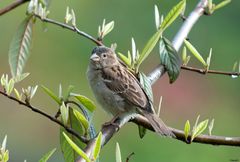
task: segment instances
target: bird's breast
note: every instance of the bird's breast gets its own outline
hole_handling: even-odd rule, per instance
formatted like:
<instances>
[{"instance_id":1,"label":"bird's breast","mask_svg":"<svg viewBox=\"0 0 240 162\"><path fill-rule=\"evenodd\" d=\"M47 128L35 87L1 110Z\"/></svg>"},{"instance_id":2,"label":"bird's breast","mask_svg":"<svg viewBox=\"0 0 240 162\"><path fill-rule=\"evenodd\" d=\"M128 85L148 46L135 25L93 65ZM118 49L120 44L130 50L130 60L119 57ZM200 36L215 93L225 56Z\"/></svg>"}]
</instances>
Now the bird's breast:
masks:
<instances>
[{"instance_id":1,"label":"bird's breast","mask_svg":"<svg viewBox=\"0 0 240 162\"><path fill-rule=\"evenodd\" d=\"M116 115L124 110L126 106L126 103L122 97L112 91L108 88L103 80L102 75L100 70L93 70L93 72L90 68L87 73L89 83L96 99L105 111L115 116Z\"/></svg>"}]
</instances>

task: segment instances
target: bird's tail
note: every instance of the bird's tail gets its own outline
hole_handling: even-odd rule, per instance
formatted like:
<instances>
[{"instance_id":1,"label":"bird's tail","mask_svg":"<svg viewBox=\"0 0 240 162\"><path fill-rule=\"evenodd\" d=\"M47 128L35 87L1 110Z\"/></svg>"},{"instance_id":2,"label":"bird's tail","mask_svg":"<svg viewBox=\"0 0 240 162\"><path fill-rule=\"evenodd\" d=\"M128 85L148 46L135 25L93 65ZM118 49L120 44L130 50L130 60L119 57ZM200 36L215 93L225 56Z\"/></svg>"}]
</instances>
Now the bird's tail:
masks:
<instances>
[{"instance_id":1,"label":"bird's tail","mask_svg":"<svg viewBox=\"0 0 240 162\"><path fill-rule=\"evenodd\" d=\"M142 111L142 113L141 114L148 119L148 120L152 126L156 133L157 133L163 136L174 137L176 136L173 133L164 123L156 114L150 113L146 111Z\"/></svg>"}]
</instances>

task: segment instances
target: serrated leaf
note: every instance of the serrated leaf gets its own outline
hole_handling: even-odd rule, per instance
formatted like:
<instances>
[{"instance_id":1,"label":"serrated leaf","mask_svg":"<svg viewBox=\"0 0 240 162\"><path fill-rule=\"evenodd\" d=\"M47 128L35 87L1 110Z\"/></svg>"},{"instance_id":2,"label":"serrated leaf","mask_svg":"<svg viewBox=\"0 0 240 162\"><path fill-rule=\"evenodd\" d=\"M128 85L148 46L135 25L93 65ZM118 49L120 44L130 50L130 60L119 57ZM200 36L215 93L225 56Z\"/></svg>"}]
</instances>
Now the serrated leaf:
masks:
<instances>
[{"instance_id":1,"label":"serrated leaf","mask_svg":"<svg viewBox=\"0 0 240 162\"><path fill-rule=\"evenodd\" d=\"M180 67L181 63L180 58L175 49L172 45L170 41L163 37L160 41L159 46L160 58L161 64L165 66L166 70L167 70L170 82L171 83L173 83L178 77L180 73Z\"/></svg>"},{"instance_id":2,"label":"serrated leaf","mask_svg":"<svg viewBox=\"0 0 240 162\"><path fill-rule=\"evenodd\" d=\"M122 162L121 157L121 153L120 148L118 142L116 144L116 154L115 152L116 156L116 162Z\"/></svg>"},{"instance_id":3,"label":"serrated leaf","mask_svg":"<svg viewBox=\"0 0 240 162\"><path fill-rule=\"evenodd\" d=\"M93 158L94 162L98 157L101 149L102 133L102 132L100 132L97 137L93 152Z\"/></svg>"},{"instance_id":4,"label":"serrated leaf","mask_svg":"<svg viewBox=\"0 0 240 162\"><path fill-rule=\"evenodd\" d=\"M207 119L203 121L198 124L195 128L192 133L191 141L195 140L193 139L195 138L201 134L206 128L208 124L208 119Z\"/></svg>"},{"instance_id":5,"label":"serrated leaf","mask_svg":"<svg viewBox=\"0 0 240 162\"><path fill-rule=\"evenodd\" d=\"M146 135L147 129L144 127L140 125L138 125L139 134L140 138L142 138Z\"/></svg>"},{"instance_id":6,"label":"serrated leaf","mask_svg":"<svg viewBox=\"0 0 240 162\"><path fill-rule=\"evenodd\" d=\"M74 143L64 132L62 132L65 138L71 147L84 159L88 162L92 162L91 161L85 152Z\"/></svg>"},{"instance_id":7,"label":"serrated leaf","mask_svg":"<svg viewBox=\"0 0 240 162\"><path fill-rule=\"evenodd\" d=\"M163 32L169 25L171 25L174 20L182 13L185 8L186 4L186 2L187 1L183 0L181 1L176 5L172 8L165 18L161 24L160 28Z\"/></svg>"},{"instance_id":8,"label":"serrated leaf","mask_svg":"<svg viewBox=\"0 0 240 162\"><path fill-rule=\"evenodd\" d=\"M89 127L89 123L87 119L86 119L84 115L83 115L78 111L74 109L73 108L73 112L78 121L82 124L85 130L85 132L87 132Z\"/></svg>"},{"instance_id":9,"label":"serrated leaf","mask_svg":"<svg viewBox=\"0 0 240 162\"><path fill-rule=\"evenodd\" d=\"M214 7L214 9L215 11L225 6L231 2L231 0L225 0L221 2Z\"/></svg>"},{"instance_id":10,"label":"serrated leaf","mask_svg":"<svg viewBox=\"0 0 240 162\"><path fill-rule=\"evenodd\" d=\"M188 119L185 124L184 130L185 140L187 141L188 136L190 131L190 123Z\"/></svg>"},{"instance_id":11,"label":"serrated leaf","mask_svg":"<svg viewBox=\"0 0 240 162\"><path fill-rule=\"evenodd\" d=\"M51 90L46 87L42 85L41 86L44 91L45 92L55 101L60 105L62 104L60 98L56 97L58 96L54 94Z\"/></svg>"},{"instance_id":12,"label":"serrated leaf","mask_svg":"<svg viewBox=\"0 0 240 162\"><path fill-rule=\"evenodd\" d=\"M153 49L156 45L159 39L162 34L162 30L158 30L148 41L144 47L139 57L139 58L136 63L136 69L138 69L141 64L149 55Z\"/></svg>"},{"instance_id":13,"label":"serrated leaf","mask_svg":"<svg viewBox=\"0 0 240 162\"><path fill-rule=\"evenodd\" d=\"M27 61L30 54L30 47L32 36L33 23L33 19L32 16L29 16L22 22L18 28L16 33L14 36L12 41L10 45L9 54L9 62L12 76L15 77L18 75L22 74L23 70L24 67Z\"/></svg>"},{"instance_id":14,"label":"serrated leaf","mask_svg":"<svg viewBox=\"0 0 240 162\"><path fill-rule=\"evenodd\" d=\"M118 53L118 54L121 60L130 68L131 66L131 60L123 54L119 52Z\"/></svg>"},{"instance_id":15,"label":"serrated leaf","mask_svg":"<svg viewBox=\"0 0 240 162\"><path fill-rule=\"evenodd\" d=\"M27 77L28 77L30 73L24 73L19 75L18 74L15 78L14 76L14 81L15 83L19 82L23 80Z\"/></svg>"},{"instance_id":16,"label":"serrated leaf","mask_svg":"<svg viewBox=\"0 0 240 162\"><path fill-rule=\"evenodd\" d=\"M93 112L96 108L96 106L93 101L92 101L88 98L82 95L71 93L71 95L75 97L81 104L91 112Z\"/></svg>"},{"instance_id":17,"label":"serrated leaf","mask_svg":"<svg viewBox=\"0 0 240 162\"><path fill-rule=\"evenodd\" d=\"M140 72L139 73L139 77L140 83L145 92L148 97L148 98L151 102L152 104L153 102L153 96L151 84L150 80L148 78L144 73Z\"/></svg>"},{"instance_id":18,"label":"serrated leaf","mask_svg":"<svg viewBox=\"0 0 240 162\"><path fill-rule=\"evenodd\" d=\"M54 149L45 154L39 161L40 162L47 162L49 159L53 154L56 150L56 148L54 148Z\"/></svg>"},{"instance_id":19,"label":"serrated leaf","mask_svg":"<svg viewBox=\"0 0 240 162\"><path fill-rule=\"evenodd\" d=\"M206 68L207 64L201 55L196 49L189 41L185 40L184 41L184 42L186 46L195 57L196 57Z\"/></svg>"}]
</instances>

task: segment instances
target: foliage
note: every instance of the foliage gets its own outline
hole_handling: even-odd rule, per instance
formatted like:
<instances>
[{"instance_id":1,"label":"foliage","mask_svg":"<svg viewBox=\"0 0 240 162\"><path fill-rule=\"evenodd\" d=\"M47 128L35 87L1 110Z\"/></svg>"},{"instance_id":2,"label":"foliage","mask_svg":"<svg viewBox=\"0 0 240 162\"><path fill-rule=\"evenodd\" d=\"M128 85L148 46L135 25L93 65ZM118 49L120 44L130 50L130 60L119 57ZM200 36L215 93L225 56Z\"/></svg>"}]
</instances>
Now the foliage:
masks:
<instances>
[{"instance_id":1,"label":"foliage","mask_svg":"<svg viewBox=\"0 0 240 162\"><path fill-rule=\"evenodd\" d=\"M48 18L50 12L48 9L51 0L29 0L27 11L27 15L17 29L9 48L9 62L11 73L11 78L6 74L1 75L1 86L6 96L34 110L30 102L37 93L38 85L25 87L20 91L16 88L16 84L25 79L30 74L23 71L30 56L34 24L39 19L46 23L47 22L66 28L86 37L99 45L103 45L103 39L113 30L115 25L114 21L107 22L104 18L102 25L98 27L98 32L97 39L79 30L76 23L77 19L74 10L67 7L63 23L56 22ZM103 138L102 131L96 135L94 127L91 122L92 114L96 110L96 106L92 100L81 94L73 93L73 86L68 87L66 95L63 95L62 88L60 84L58 95L45 86L41 86L43 90L52 100L58 104L57 111L55 117L57 121L62 127L60 127L60 145L65 161L74 161L80 156L88 162L94 161L98 161L101 150ZM141 85L152 105L153 105L153 94L151 86L151 82L145 74L139 70L140 66L150 55L158 43L159 47L160 62L164 67L168 74L170 83L174 82L180 74L181 62L179 55L169 40L163 36L164 32L185 10L186 4L186 0L182 0L177 4L168 12L166 16L160 15L157 5L154 6L154 10L156 31L147 41L139 53L134 38L131 39L131 45L132 49L127 52L127 56L119 51L118 54L120 58L126 65L133 74L137 76ZM199 115L191 131L190 121L187 120L184 127L185 142L191 142L206 130L207 125L211 136L214 123L214 118L208 126L208 119L198 123ZM187 54L187 49L191 52L196 59L203 64L204 70L208 71L210 66L212 55L212 47L206 61L198 51L189 41L185 40L185 46L182 52L182 62L185 67L191 59ZM69 129L77 132L79 136L87 138L94 138L95 144L93 150L89 156L83 149L87 143L70 133ZM225 0L216 5L209 0L208 5L205 9L206 14L210 14L228 4L231 0ZM0 161L7 162L9 159L9 153L6 147L7 136L5 136L0 149ZM46 162L57 149L53 149L42 157L39 161ZM118 142L116 145L116 161L121 162L121 152ZM146 133L146 128L139 125L139 132L141 139ZM236 62L233 67L233 71L239 73L240 71L240 63ZM60 115L61 119L57 119ZM192 138L188 141L190 136ZM12 94L14 91L14 97Z\"/></svg>"}]
</instances>

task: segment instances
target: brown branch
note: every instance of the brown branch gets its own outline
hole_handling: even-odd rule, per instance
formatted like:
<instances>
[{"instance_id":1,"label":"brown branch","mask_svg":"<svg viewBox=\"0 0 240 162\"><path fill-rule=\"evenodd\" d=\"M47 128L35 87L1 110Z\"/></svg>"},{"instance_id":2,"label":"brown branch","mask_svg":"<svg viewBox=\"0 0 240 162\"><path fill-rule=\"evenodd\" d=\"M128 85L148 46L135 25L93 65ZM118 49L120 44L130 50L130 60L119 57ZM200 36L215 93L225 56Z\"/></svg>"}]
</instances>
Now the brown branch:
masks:
<instances>
[{"instance_id":1,"label":"brown branch","mask_svg":"<svg viewBox=\"0 0 240 162\"><path fill-rule=\"evenodd\" d=\"M208 70L196 68L188 66L181 66L181 69L189 71L196 72L202 74L209 74L207 73L212 74L224 75L231 76L240 76L240 73L238 72L228 72L222 71L212 70Z\"/></svg>"},{"instance_id":2,"label":"brown branch","mask_svg":"<svg viewBox=\"0 0 240 162\"><path fill-rule=\"evenodd\" d=\"M32 110L32 111L45 117L57 124L61 126L69 133L73 135L81 141L85 143L88 143L89 141L88 139L78 134L76 131L69 127L65 126L62 122L48 114L44 112L38 108L35 107L16 98L12 96L7 95L5 92L0 90L0 94L10 99L11 100L16 102L20 104L21 105L25 106L27 108Z\"/></svg>"},{"instance_id":3,"label":"brown branch","mask_svg":"<svg viewBox=\"0 0 240 162\"><path fill-rule=\"evenodd\" d=\"M148 129L149 130L154 131L153 128L149 122L146 118L138 114L130 114L131 116L132 117L126 116L115 119L114 124L109 125L105 126L101 129L102 135L102 147L106 144L107 144L110 139L117 133L119 129L129 122L129 121L135 123L144 127ZM209 144L213 145L217 145L234 146L240 147L240 137L230 137L203 135L199 135L191 142L194 143ZM184 131L169 127L169 129L176 135L175 139L184 142L190 145L189 141L185 141L185 136ZM95 138L89 142L87 146L84 150L86 154L90 156L95 146ZM78 162L82 162L85 160L80 157L75 161Z\"/></svg>"},{"instance_id":4,"label":"brown branch","mask_svg":"<svg viewBox=\"0 0 240 162\"><path fill-rule=\"evenodd\" d=\"M28 0L16 0L16 1L12 3L4 8L0 10L0 16L8 12L21 5L24 4L24 3L30 1Z\"/></svg>"},{"instance_id":5,"label":"brown branch","mask_svg":"<svg viewBox=\"0 0 240 162\"><path fill-rule=\"evenodd\" d=\"M75 32L80 35L90 40L95 43L95 44L99 46L103 45L102 41L100 41L96 39L92 36L80 30L76 27L68 25L64 23L62 23L58 21L53 20L48 18L42 18L38 15L35 14L34 16L41 20L41 21L56 25L58 26L69 30Z\"/></svg>"}]
</instances>

